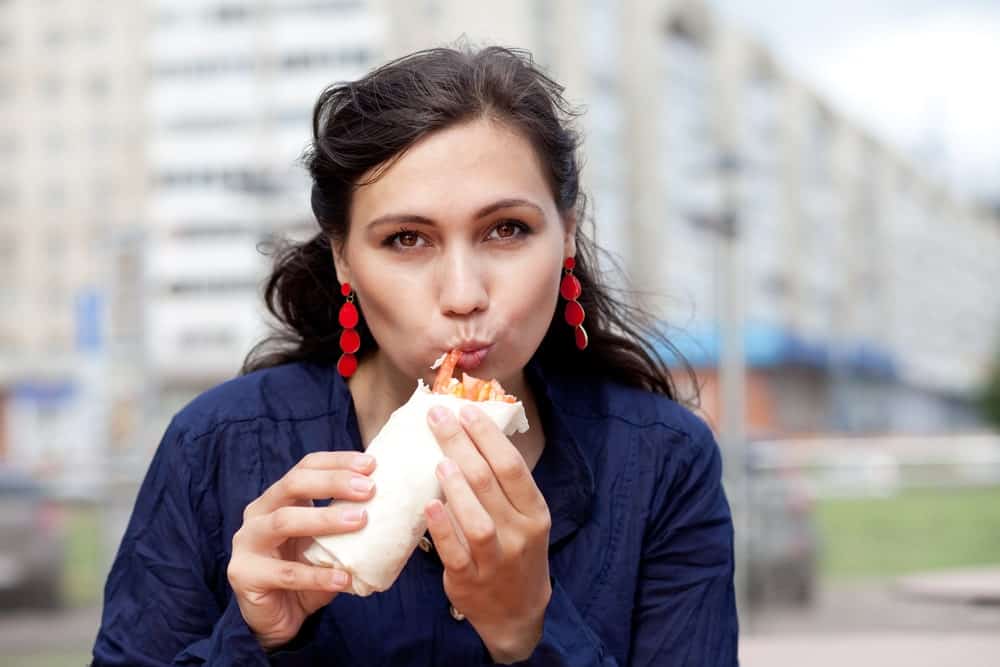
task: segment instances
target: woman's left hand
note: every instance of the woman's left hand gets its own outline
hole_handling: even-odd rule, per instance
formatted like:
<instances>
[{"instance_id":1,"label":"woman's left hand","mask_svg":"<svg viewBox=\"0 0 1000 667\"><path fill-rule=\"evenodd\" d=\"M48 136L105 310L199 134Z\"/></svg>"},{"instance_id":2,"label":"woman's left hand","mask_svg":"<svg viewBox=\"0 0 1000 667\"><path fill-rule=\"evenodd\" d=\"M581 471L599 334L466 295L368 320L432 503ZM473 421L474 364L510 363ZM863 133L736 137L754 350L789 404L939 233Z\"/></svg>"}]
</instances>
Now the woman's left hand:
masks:
<instances>
[{"instance_id":1,"label":"woman's left hand","mask_svg":"<svg viewBox=\"0 0 1000 667\"><path fill-rule=\"evenodd\" d=\"M437 470L447 502L447 508L438 500L431 501L425 509L429 529L444 567L444 589L451 603L472 624L496 662L513 662L527 658L541 640L544 614L551 596L548 560L548 543L551 521L547 505L522 455L504 434L480 409L470 405L461 410L461 424L447 408L433 408L427 419L446 457Z\"/></svg>"}]
</instances>

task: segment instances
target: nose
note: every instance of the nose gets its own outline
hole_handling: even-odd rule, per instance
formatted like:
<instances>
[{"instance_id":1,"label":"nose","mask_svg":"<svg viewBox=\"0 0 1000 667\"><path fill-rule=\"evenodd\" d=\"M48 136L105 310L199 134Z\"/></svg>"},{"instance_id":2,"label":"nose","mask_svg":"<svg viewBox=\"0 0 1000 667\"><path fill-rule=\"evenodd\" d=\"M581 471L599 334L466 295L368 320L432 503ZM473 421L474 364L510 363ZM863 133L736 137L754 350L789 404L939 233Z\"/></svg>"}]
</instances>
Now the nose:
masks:
<instances>
[{"instance_id":1,"label":"nose","mask_svg":"<svg viewBox=\"0 0 1000 667\"><path fill-rule=\"evenodd\" d=\"M487 288L485 283L484 268L469 252L455 251L442 258L442 266L439 278L440 282L439 297L441 310L444 314L464 316L486 309L489 301Z\"/></svg>"}]
</instances>

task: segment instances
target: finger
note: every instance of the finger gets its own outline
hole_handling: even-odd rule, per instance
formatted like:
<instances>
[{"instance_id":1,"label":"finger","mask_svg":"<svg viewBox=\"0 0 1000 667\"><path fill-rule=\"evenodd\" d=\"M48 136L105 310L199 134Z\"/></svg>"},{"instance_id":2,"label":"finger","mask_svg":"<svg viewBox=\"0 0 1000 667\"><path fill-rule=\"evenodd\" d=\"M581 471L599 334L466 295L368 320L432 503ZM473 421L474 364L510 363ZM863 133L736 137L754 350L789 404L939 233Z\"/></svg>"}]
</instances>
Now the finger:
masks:
<instances>
[{"instance_id":1,"label":"finger","mask_svg":"<svg viewBox=\"0 0 1000 667\"><path fill-rule=\"evenodd\" d=\"M244 513L244 519L271 513L277 509L301 501L331 498L360 501L370 498L374 491L374 482L370 477L362 473L344 469L294 467L280 479L269 487L259 498L248 505Z\"/></svg>"},{"instance_id":2,"label":"finger","mask_svg":"<svg viewBox=\"0 0 1000 667\"><path fill-rule=\"evenodd\" d=\"M344 468L351 468L363 473L370 473L374 467L375 459L370 454L354 451L321 451L307 454L293 467L298 468L333 469Z\"/></svg>"},{"instance_id":3,"label":"finger","mask_svg":"<svg viewBox=\"0 0 1000 667\"><path fill-rule=\"evenodd\" d=\"M466 576L475 572L475 565L468 546L448 511L438 499L429 502L425 509L425 514L429 531L433 540L435 549L445 568L457 576Z\"/></svg>"},{"instance_id":4,"label":"finger","mask_svg":"<svg viewBox=\"0 0 1000 667\"><path fill-rule=\"evenodd\" d=\"M455 463L449 459L444 459L437 468L437 475L458 529L464 538L478 572L491 570L499 558L500 552L496 523L480 502L476 495L471 489L462 472Z\"/></svg>"},{"instance_id":5,"label":"finger","mask_svg":"<svg viewBox=\"0 0 1000 667\"><path fill-rule=\"evenodd\" d=\"M520 513L529 516L547 508L544 497L534 480L530 470L522 455L495 423L485 415L483 411L472 405L465 405L460 412L460 420L465 431L469 434L471 442L476 446L482 457L490 467L493 476L511 505Z\"/></svg>"},{"instance_id":6,"label":"finger","mask_svg":"<svg viewBox=\"0 0 1000 667\"><path fill-rule=\"evenodd\" d=\"M234 567L230 568L229 577L234 590L249 590L263 592L274 590L313 591L338 592L350 588L351 578L350 573L339 569L308 565L296 562L277 559L255 554L248 554Z\"/></svg>"},{"instance_id":7,"label":"finger","mask_svg":"<svg viewBox=\"0 0 1000 667\"><path fill-rule=\"evenodd\" d=\"M458 465L473 492L490 515L501 521L517 513L498 483L489 465L451 411L442 408L440 412L433 408L429 413L428 418L430 426L438 441L444 454Z\"/></svg>"},{"instance_id":8,"label":"finger","mask_svg":"<svg viewBox=\"0 0 1000 667\"><path fill-rule=\"evenodd\" d=\"M292 537L309 537L357 531L364 526L367 520L367 513L364 508L353 503L335 503L328 507L309 507L289 506L281 507L268 514L251 518L234 536L234 542L244 542L251 550L258 551L270 550Z\"/></svg>"}]
</instances>

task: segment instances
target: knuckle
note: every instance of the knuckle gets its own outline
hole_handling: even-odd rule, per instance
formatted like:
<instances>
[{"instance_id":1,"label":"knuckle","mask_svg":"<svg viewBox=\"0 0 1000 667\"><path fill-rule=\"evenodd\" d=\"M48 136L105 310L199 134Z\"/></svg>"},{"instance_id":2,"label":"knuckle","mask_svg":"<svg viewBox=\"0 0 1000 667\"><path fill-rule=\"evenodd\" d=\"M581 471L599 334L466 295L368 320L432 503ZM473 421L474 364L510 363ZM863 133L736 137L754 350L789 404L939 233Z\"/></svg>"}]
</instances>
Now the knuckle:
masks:
<instances>
[{"instance_id":1,"label":"knuckle","mask_svg":"<svg viewBox=\"0 0 1000 667\"><path fill-rule=\"evenodd\" d=\"M235 560L231 560L227 568L227 578L234 590L241 588L242 580L242 574L241 570L236 563Z\"/></svg>"},{"instance_id":2,"label":"knuckle","mask_svg":"<svg viewBox=\"0 0 1000 667\"><path fill-rule=\"evenodd\" d=\"M506 479L513 481L518 481L523 478L527 468L522 460L511 458L505 458L497 464L497 469L498 475L502 476Z\"/></svg>"},{"instance_id":3,"label":"knuckle","mask_svg":"<svg viewBox=\"0 0 1000 667\"><path fill-rule=\"evenodd\" d=\"M254 517L256 513L256 508L258 505L258 500L254 500L247 504L244 509L243 514L243 524L247 523L250 519Z\"/></svg>"},{"instance_id":4,"label":"knuckle","mask_svg":"<svg viewBox=\"0 0 1000 667\"><path fill-rule=\"evenodd\" d=\"M527 551L527 541L519 537L517 538L513 538L508 541L507 548L508 553L514 558L519 559L524 556Z\"/></svg>"},{"instance_id":5,"label":"knuckle","mask_svg":"<svg viewBox=\"0 0 1000 667\"><path fill-rule=\"evenodd\" d=\"M242 528L235 532L233 536L231 541L232 549L232 553L235 553L239 550L241 550L245 537L244 529Z\"/></svg>"},{"instance_id":6,"label":"knuckle","mask_svg":"<svg viewBox=\"0 0 1000 667\"><path fill-rule=\"evenodd\" d=\"M541 514L536 522L536 534L541 535L548 535L551 529L552 524L551 517L548 511Z\"/></svg>"},{"instance_id":7,"label":"knuckle","mask_svg":"<svg viewBox=\"0 0 1000 667\"><path fill-rule=\"evenodd\" d=\"M287 508L279 508L270 515L270 529L274 534L283 535L290 529L292 520Z\"/></svg>"},{"instance_id":8,"label":"knuckle","mask_svg":"<svg viewBox=\"0 0 1000 667\"><path fill-rule=\"evenodd\" d=\"M447 420L447 422L439 427L439 433L444 445L456 445L461 442L464 437L463 431L459 425L452 420Z\"/></svg>"},{"instance_id":9,"label":"knuckle","mask_svg":"<svg viewBox=\"0 0 1000 667\"><path fill-rule=\"evenodd\" d=\"M492 475L488 471L481 467L475 467L467 476L467 480L469 485L475 492L480 493L486 492L490 490L493 484L493 480Z\"/></svg>"},{"instance_id":10,"label":"knuckle","mask_svg":"<svg viewBox=\"0 0 1000 667\"><path fill-rule=\"evenodd\" d=\"M463 575L471 570L472 564L472 560L470 555L464 552L454 557L453 561L449 567L450 570L456 574Z\"/></svg>"},{"instance_id":11,"label":"knuckle","mask_svg":"<svg viewBox=\"0 0 1000 667\"><path fill-rule=\"evenodd\" d=\"M320 463L325 452L312 452L307 454L301 458L297 467L311 467Z\"/></svg>"},{"instance_id":12,"label":"knuckle","mask_svg":"<svg viewBox=\"0 0 1000 667\"><path fill-rule=\"evenodd\" d=\"M296 570L293 564L285 562L279 565L276 575L276 579L279 586L283 588L292 588L296 582Z\"/></svg>"},{"instance_id":13,"label":"knuckle","mask_svg":"<svg viewBox=\"0 0 1000 667\"><path fill-rule=\"evenodd\" d=\"M490 543L496 536L495 524L489 520L485 520L476 523L466 532L466 536L469 542L477 546L483 546Z\"/></svg>"}]
</instances>

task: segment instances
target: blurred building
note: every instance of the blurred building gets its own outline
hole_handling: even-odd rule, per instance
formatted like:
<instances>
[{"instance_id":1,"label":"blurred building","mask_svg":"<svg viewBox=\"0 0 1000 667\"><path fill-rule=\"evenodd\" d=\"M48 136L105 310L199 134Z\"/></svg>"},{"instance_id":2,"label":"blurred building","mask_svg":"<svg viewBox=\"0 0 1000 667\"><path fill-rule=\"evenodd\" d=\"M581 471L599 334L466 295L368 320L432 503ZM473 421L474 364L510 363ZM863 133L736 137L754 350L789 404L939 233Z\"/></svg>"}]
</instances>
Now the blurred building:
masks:
<instances>
[{"instance_id":1,"label":"blurred building","mask_svg":"<svg viewBox=\"0 0 1000 667\"><path fill-rule=\"evenodd\" d=\"M752 434L822 431L936 431L977 426L970 396L982 382L1000 331L1000 301L993 289L1000 281L1000 222L990 213L964 205L791 76L762 47L722 23L699 2L634 2L627 63L622 79L630 80L628 125L636 129L624 151L632 157L631 262L640 283L664 289L668 301L660 310L685 355L695 363L707 385L705 408L717 418L716 370L719 356L720 235L730 220L738 236L744 347L749 367L747 378L748 421Z\"/></svg>"},{"instance_id":2,"label":"blurred building","mask_svg":"<svg viewBox=\"0 0 1000 667\"><path fill-rule=\"evenodd\" d=\"M704 409L716 418L723 233L737 232L741 327L748 361L747 408L752 435L825 431L940 430L974 425L968 398L985 371L1000 324L1000 303L992 289L1000 282L1000 225L995 214L966 207L791 76L758 44L723 23L698 0L515 0L487 5L449 0L179 0L47 2L0 1L0 273L0 434L0 456L41 468L86 457L106 444L150 452L168 417L195 393L236 374L249 347L267 332L260 288L271 262L257 248L277 236L300 238L314 231L306 173L297 162L310 137L311 108L324 86L356 77L391 57L465 37L470 44L496 43L527 48L584 110L584 174L598 241L623 263L634 287L662 294L648 302L706 384Z\"/></svg>"},{"instance_id":3,"label":"blurred building","mask_svg":"<svg viewBox=\"0 0 1000 667\"><path fill-rule=\"evenodd\" d=\"M145 10L142 2L84 0L69 2L10 0L0 3L0 462L12 460L54 477L69 469L80 482L95 476L95 464L109 442L121 440L141 377L141 243L146 195L144 167L145 115L137 102L144 94L145 68L135 55L145 50Z\"/></svg>"},{"instance_id":4,"label":"blurred building","mask_svg":"<svg viewBox=\"0 0 1000 667\"><path fill-rule=\"evenodd\" d=\"M152 186L147 205L149 225L148 361L166 409L171 412L194 393L236 374L250 345L265 334L260 286L270 263L257 249L274 234L295 236L314 232L306 173L296 162L311 138L311 111L320 92L333 81L357 78L378 62L384 30L381 19L368 2L354 1L221 2L188 0L155 2L149 51L150 91L148 106L150 128L148 156Z\"/></svg>"}]
</instances>

